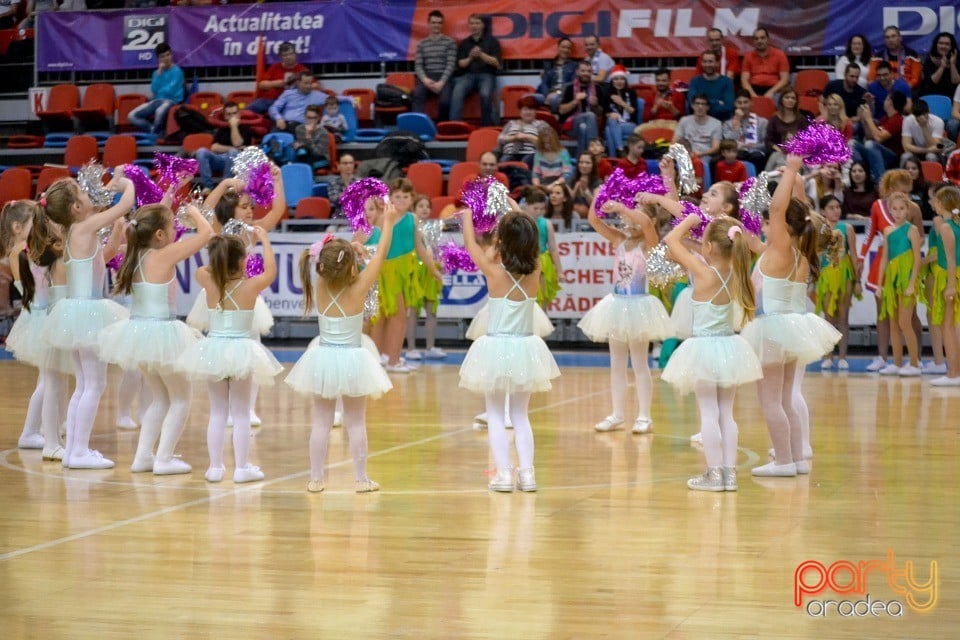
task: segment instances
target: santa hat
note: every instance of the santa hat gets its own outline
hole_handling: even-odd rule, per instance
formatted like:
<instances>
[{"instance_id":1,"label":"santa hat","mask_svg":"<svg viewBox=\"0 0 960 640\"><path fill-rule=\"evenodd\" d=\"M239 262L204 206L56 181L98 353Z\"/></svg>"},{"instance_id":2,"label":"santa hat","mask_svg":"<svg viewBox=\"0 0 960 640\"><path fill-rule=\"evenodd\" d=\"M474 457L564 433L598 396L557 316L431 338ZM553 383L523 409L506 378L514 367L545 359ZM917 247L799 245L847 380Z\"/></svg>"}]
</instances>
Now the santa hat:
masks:
<instances>
[{"instance_id":1,"label":"santa hat","mask_svg":"<svg viewBox=\"0 0 960 640\"><path fill-rule=\"evenodd\" d=\"M616 65L612 67L607 80L611 81L617 77L622 77L627 80L629 80L628 73L627 69L622 65Z\"/></svg>"}]
</instances>

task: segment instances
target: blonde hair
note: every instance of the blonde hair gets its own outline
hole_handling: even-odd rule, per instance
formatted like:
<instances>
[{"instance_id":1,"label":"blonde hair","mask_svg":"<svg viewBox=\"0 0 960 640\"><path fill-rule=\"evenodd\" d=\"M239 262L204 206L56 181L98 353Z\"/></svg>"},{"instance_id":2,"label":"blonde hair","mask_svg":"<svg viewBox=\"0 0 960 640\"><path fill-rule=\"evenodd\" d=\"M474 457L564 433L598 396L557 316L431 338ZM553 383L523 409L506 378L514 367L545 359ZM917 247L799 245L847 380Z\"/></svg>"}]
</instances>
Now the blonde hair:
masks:
<instances>
[{"instance_id":1,"label":"blonde hair","mask_svg":"<svg viewBox=\"0 0 960 640\"><path fill-rule=\"evenodd\" d=\"M72 178L61 178L52 183L41 197L46 214L55 222L67 231L74 222L72 208L75 203L79 201L81 195L79 184Z\"/></svg>"},{"instance_id":2,"label":"blonde hair","mask_svg":"<svg viewBox=\"0 0 960 640\"><path fill-rule=\"evenodd\" d=\"M118 294L126 295L131 293L135 272L144 252L149 248L158 230L164 230L172 220L173 214L168 206L157 203L143 206L134 213L126 232L127 249L125 258L117 275L114 291Z\"/></svg>"},{"instance_id":3,"label":"blonde hair","mask_svg":"<svg viewBox=\"0 0 960 640\"><path fill-rule=\"evenodd\" d=\"M954 220L954 222L960 223L960 189L954 186L945 186L940 188L935 192L934 197L948 216Z\"/></svg>"},{"instance_id":4,"label":"blonde hair","mask_svg":"<svg viewBox=\"0 0 960 640\"><path fill-rule=\"evenodd\" d=\"M746 232L740 222L730 216L714 219L706 228L703 239L711 244L722 258L731 262L731 276L728 284L731 300L743 309L743 322L745 323L753 318L756 308L754 288L750 276L752 254L747 243ZM741 231L731 233L731 229L736 227Z\"/></svg>"},{"instance_id":5,"label":"blonde hair","mask_svg":"<svg viewBox=\"0 0 960 640\"><path fill-rule=\"evenodd\" d=\"M299 260L299 271L303 287L304 308L303 315L307 315L314 306L314 286L312 280L312 272L325 280L329 292L340 291L356 281L359 272L357 266L357 257L352 245L348 241L338 238L334 238L325 243L320 252L316 263L312 263L309 248L303 251Z\"/></svg>"},{"instance_id":6,"label":"blonde hair","mask_svg":"<svg viewBox=\"0 0 960 640\"><path fill-rule=\"evenodd\" d=\"M218 290L218 303L222 305L226 292L226 284L232 280L243 276L243 262L246 257L246 248L242 239L235 235L217 235L212 238L208 244L208 268L214 283Z\"/></svg>"}]
</instances>

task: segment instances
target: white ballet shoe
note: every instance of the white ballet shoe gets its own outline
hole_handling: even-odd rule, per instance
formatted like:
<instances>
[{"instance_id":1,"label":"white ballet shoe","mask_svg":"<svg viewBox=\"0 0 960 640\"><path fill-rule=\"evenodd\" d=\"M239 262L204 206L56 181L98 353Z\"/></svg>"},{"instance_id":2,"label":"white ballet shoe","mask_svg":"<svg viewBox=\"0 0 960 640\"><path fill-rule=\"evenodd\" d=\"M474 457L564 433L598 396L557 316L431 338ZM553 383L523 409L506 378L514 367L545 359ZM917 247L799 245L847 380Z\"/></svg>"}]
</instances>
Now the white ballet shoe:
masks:
<instances>
[{"instance_id":1,"label":"white ballet shoe","mask_svg":"<svg viewBox=\"0 0 960 640\"><path fill-rule=\"evenodd\" d=\"M210 467L205 473L205 479L209 482L214 483L222 481L223 477L225 473L225 466L220 466L218 467Z\"/></svg>"},{"instance_id":2,"label":"white ballet shoe","mask_svg":"<svg viewBox=\"0 0 960 640\"><path fill-rule=\"evenodd\" d=\"M110 469L114 467L114 462L102 456L98 450L88 450L78 453L74 453L69 457L69 469Z\"/></svg>"},{"instance_id":3,"label":"white ballet shoe","mask_svg":"<svg viewBox=\"0 0 960 640\"><path fill-rule=\"evenodd\" d=\"M18 441L18 449L28 449L32 450L39 449L43 449L44 445L44 437L39 433L29 433L31 434L22 435Z\"/></svg>"},{"instance_id":4,"label":"white ballet shoe","mask_svg":"<svg viewBox=\"0 0 960 640\"><path fill-rule=\"evenodd\" d=\"M260 468L250 464L248 464L243 467L235 469L233 477L234 483L244 483L262 480L265 476L263 472L259 469Z\"/></svg>"},{"instance_id":5,"label":"white ballet shoe","mask_svg":"<svg viewBox=\"0 0 960 640\"><path fill-rule=\"evenodd\" d=\"M250 426L261 426L262 422L261 418L252 410L250 413Z\"/></svg>"},{"instance_id":6,"label":"white ballet shoe","mask_svg":"<svg viewBox=\"0 0 960 640\"><path fill-rule=\"evenodd\" d=\"M44 447L42 454L42 461L55 461L60 460L62 462L65 451L63 447L58 444L53 448Z\"/></svg>"},{"instance_id":7,"label":"white ballet shoe","mask_svg":"<svg viewBox=\"0 0 960 640\"><path fill-rule=\"evenodd\" d=\"M512 469L508 467L504 469L498 469L496 474L491 480L488 485L488 488L493 491L500 492L514 492L514 486Z\"/></svg>"},{"instance_id":8,"label":"white ballet shoe","mask_svg":"<svg viewBox=\"0 0 960 640\"><path fill-rule=\"evenodd\" d=\"M155 461L155 457L152 454L148 457L134 459L131 465L131 473L138 473L153 472Z\"/></svg>"},{"instance_id":9,"label":"white ballet shoe","mask_svg":"<svg viewBox=\"0 0 960 640\"><path fill-rule=\"evenodd\" d=\"M637 418L634 423L631 432L634 434L647 434L652 432L652 420L644 418Z\"/></svg>"},{"instance_id":10,"label":"white ballet shoe","mask_svg":"<svg viewBox=\"0 0 960 640\"><path fill-rule=\"evenodd\" d=\"M154 460L153 471L154 475L174 475L190 473L193 467L188 463L177 457L174 457L166 461Z\"/></svg>"},{"instance_id":11,"label":"white ballet shoe","mask_svg":"<svg viewBox=\"0 0 960 640\"><path fill-rule=\"evenodd\" d=\"M594 429L599 432L607 432L623 428L624 419L621 417L610 415L594 425Z\"/></svg>"},{"instance_id":12,"label":"white ballet shoe","mask_svg":"<svg viewBox=\"0 0 960 640\"><path fill-rule=\"evenodd\" d=\"M794 477L798 474L796 464L792 462L784 464L778 464L774 461L752 469L751 474L755 476L766 477Z\"/></svg>"},{"instance_id":13,"label":"white ballet shoe","mask_svg":"<svg viewBox=\"0 0 960 640\"><path fill-rule=\"evenodd\" d=\"M115 427L122 429L131 430L135 430L139 428L139 426L137 422L133 420L133 418L129 416L123 416L118 418Z\"/></svg>"},{"instance_id":14,"label":"white ballet shoe","mask_svg":"<svg viewBox=\"0 0 960 640\"><path fill-rule=\"evenodd\" d=\"M335 427L342 427L343 423L343 414L339 411L335 411L332 426Z\"/></svg>"},{"instance_id":15,"label":"white ballet shoe","mask_svg":"<svg viewBox=\"0 0 960 640\"><path fill-rule=\"evenodd\" d=\"M702 434L699 432L689 437L689 441L690 439L691 444L702 444Z\"/></svg>"}]
</instances>

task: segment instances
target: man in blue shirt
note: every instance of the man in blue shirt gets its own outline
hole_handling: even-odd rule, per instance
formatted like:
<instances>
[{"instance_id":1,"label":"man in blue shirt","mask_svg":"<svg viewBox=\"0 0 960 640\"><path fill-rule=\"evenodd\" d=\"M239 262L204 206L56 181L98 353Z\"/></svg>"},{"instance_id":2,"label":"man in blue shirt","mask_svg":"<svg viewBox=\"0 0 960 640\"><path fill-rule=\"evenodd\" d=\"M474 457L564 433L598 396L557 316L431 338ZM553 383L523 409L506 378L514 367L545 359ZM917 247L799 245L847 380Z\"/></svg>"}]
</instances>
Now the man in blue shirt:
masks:
<instances>
[{"instance_id":1,"label":"man in blue shirt","mask_svg":"<svg viewBox=\"0 0 960 640\"><path fill-rule=\"evenodd\" d=\"M305 124L305 111L308 106L317 106L322 110L328 95L313 88L315 80L314 75L310 72L300 72L297 77L295 86L283 92L280 96L270 107L268 111L269 117L275 121L275 131L285 131L292 134L300 124Z\"/></svg>"},{"instance_id":2,"label":"man in blue shirt","mask_svg":"<svg viewBox=\"0 0 960 640\"><path fill-rule=\"evenodd\" d=\"M688 108L692 113L692 104L695 96L706 96L709 101L709 108L708 115L722 121L729 119L732 115L734 110L734 87L731 79L719 73L717 54L712 50L706 50L701 55L701 63L702 74L691 78L688 90Z\"/></svg>"},{"instance_id":3,"label":"man in blue shirt","mask_svg":"<svg viewBox=\"0 0 960 640\"><path fill-rule=\"evenodd\" d=\"M912 103L908 100L912 93L909 83L904 80L895 76L890 63L884 60L876 65L876 79L867 86L867 93L864 97L872 107L875 121L881 119L885 114L883 104L889 94L895 91L901 92L908 97L907 112L911 111Z\"/></svg>"},{"instance_id":4,"label":"man in blue shirt","mask_svg":"<svg viewBox=\"0 0 960 640\"><path fill-rule=\"evenodd\" d=\"M164 135L166 128L167 113L173 105L182 103L185 97L185 80L183 72L174 62L171 47L164 42L156 46L155 52L158 62L158 68L153 74L151 82L151 91L153 95L153 99L134 109L129 114L129 121L140 130L151 132L158 135Z\"/></svg>"}]
</instances>

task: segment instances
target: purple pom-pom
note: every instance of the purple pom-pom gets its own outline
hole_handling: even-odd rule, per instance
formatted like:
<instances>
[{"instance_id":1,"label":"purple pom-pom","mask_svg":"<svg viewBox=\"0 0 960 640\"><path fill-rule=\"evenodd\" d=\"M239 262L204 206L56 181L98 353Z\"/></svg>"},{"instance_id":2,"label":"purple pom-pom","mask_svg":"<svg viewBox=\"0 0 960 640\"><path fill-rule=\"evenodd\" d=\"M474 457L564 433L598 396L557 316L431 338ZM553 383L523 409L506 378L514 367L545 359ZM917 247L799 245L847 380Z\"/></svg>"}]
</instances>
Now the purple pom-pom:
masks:
<instances>
[{"instance_id":1,"label":"purple pom-pom","mask_svg":"<svg viewBox=\"0 0 960 640\"><path fill-rule=\"evenodd\" d=\"M756 181L756 177L748 177L741 185L739 191L739 198L742 200Z\"/></svg>"},{"instance_id":2,"label":"purple pom-pom","mask_svg":"<svg viewBox=\"0 0 960 640\"><path fill-rule=\"evenodd\" d=\"M118 251L105 265L110 269L115 272L119 271L122 265L125 258L124 254Z\"/></svg>"},{"instance_id":3,"label":"purple pom-pom","mask_svg":"<svg viewBox=\"0 0 960 640\"><path fill-rule=\"evenodd\" d=\"M154 167L157 173L157 183L160 188L165 189L181 184L183 181L195 175L198 170L198 161L194 159L183 158L170 154L156 152L154 155Z\"/></svg>"},{"instance_id":4,"label":"purple pom-pom","mask_svg":"<svg viewBox=\"0 0 960 640\"><path fill-rule=\"evenodd\" d=\"M445 273L453 273L456 271L475 272L479 270L474 263L467 250L451 241L437 248L438 261L442 264Z\"/></svg>"},{"instance_id":5,"label":"purple pom-pom","mask_svg":"<svg viewBox=\"0 0 960 640\"><path fill-rule=\"evenodd\" d=\"M691 237L697 240L701 240L707 225L711 222L712 218L696 205L688 201L681 201L680 203L684 213L678 218L674 218L671 222L675 227L690 215L694 215L700 218L701 224L693 228L690 232Z\"/></svg>"},{"instance_id":6,"label":"purple pom-pom","mask_svg":"<svg viewBox=\"0 0 960 640\"><path fill-rule=\"evenodd\" d=\"M139 207L160 202L163 198L163 190L154 183L140 166L131 164L123 166L124 174L133 183L136 197L136 206Z\"/></svg>"},{"instance_id":7,"label":"purple pom-pom","mask_svg":"<svg viewBox=\"0 0 960 640\"><path fill-rule=\"evenodd\" d=\"M745 230L755 236L760 236L762 231L763 219L761 214L743 209L740 210L740 220Z\"/></svg>"},{"instance_id":8,"label":"purple pom-pom","mask_svg":"<svg viewBox=\"0 0 960 640\"><path fill-rule=\"evenodd\" d=\"M495 178L491 176L478 177L465 183L461 190L459 199L470 209L475 231L480 234L486 233L494 229L501 216L507 211L506 192Z\"/></svg>"},{"instance_id":9,"label":"purple pom-pom","mask_svg":"<svg viewBox=\"0 0 960 640\"><path fill-rule=\"evenodd\" d=\"M251 278L259 275L264 272L264 264L263 257L259 254L249 254L246 260L245 270L247 278Z\"/></svg>"},{"instance_id":10,"label":"purple pom-pom","mask_svg":"<svg viewBox=\"0 0 960 640\"><path fill-rule=\"evenodd\" d=\"M821 165L827 163L834 163L843 164L851 158L852 154L842 133L832 126L824 122L815 122L800 131L788 142L780 146L786 153L803 156L806 165Z\"/></svg>"},{"instance_id":11,"label":"purple pom-pom","mask_svg":"<svg viewBox=\"0 0 960 640\"><path fill-rule=\"evenodd\" d=\"M368 199L372 197L386 199L389 194L389 189L385 183L376 178L364 178L351 183L343 192L340 199L340 204L345 216L349 220L354 231L371 232L371 227L365 213L365 205Z\"/></svg>"},{"instance_id":12,"label":"purple pom-pom","mask_svg":"<svg viewBox=\"0 0 960 640\"><path fill-rule=\"evenodd\" d=\"M643 172L633 180L637 193L647 193L657 195L665 195L668 191L663 181L663 178L659 175Z\"/></svg>"},{"instance_id":13,"label":"purple pom-pom","mask_svg":"<svg viewBox=\"0 0 960 640\"><path fill-rule=\"evenodd\" d=\"M174 227L175 231L175 242L180 240L180 239L188 229L182 224L179 219L175 219L175 223Z\"/></svg>"},{"instance_id":14,"label":"purple pom-pom","mask_svg":"<svg viewBox=\"0 0 960 640\"><path fill-rule=\"evenodd\" d=\"M275 195L273 178L271 172L271 165L268 163L261 163L253 168L250 173L246 187L246 191L254 202L263 207L268 207L272 205Z\"/></svg>"},{"instance_id":15,"label":"purple pom-pom","mask_svg":"<svg viewBox=\"0 0 960 640\"><path fill-rule=\"evenodd\" d=\"M608 213L601 208L608 202L618 202L631 209L635 207L635 195L637 191L633 180L627 178L622 169L618 166L597 190L595 201L595 210L598 217L605 218Z\"/></svg>"}]
</instances>

